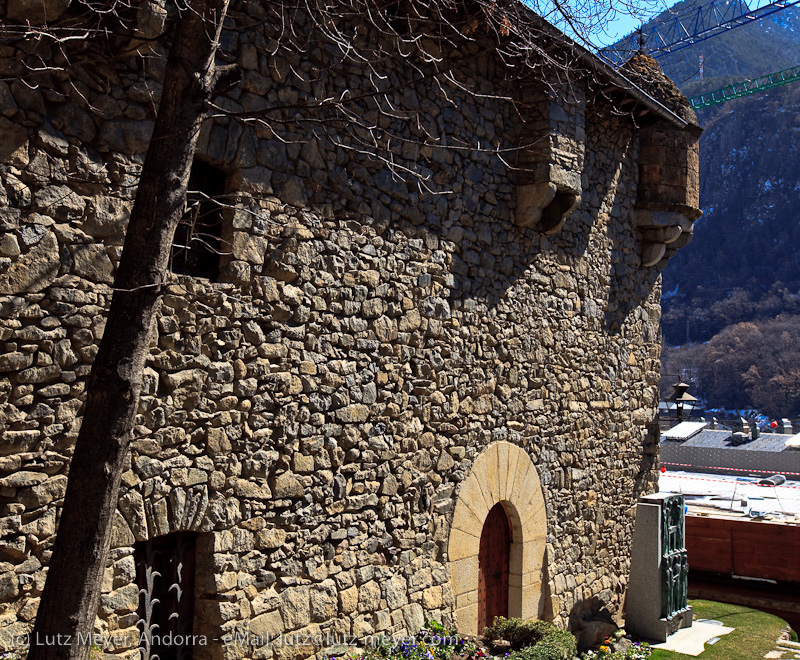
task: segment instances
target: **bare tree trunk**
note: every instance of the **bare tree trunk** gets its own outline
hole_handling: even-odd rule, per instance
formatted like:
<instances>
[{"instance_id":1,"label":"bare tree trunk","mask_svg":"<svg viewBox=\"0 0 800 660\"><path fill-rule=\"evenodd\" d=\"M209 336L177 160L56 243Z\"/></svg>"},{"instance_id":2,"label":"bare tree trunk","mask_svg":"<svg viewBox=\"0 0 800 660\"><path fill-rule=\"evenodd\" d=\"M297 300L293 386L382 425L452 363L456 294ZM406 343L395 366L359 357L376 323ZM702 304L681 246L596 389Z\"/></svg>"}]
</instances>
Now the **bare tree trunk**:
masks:
<instances>
[{"instance_id":1,"label":"bare tree trunk","mask_svg":"<svg viewBox=\"0 0 800 660\"><path fill-rule=\"evenodd\" d=\"M106 565L121 476L131 441L133 423L141 389L142 375L155 318L159 310L172 239L183 210L190 169L199 131L219 77L213 58L229 0L191 0L181 14L165 71L161 102L130 219L105 332L89 378L83 422L70 465L68 485L54 549L31 640L29 660L85 660L89 654L88 636L92 633L99 600L102 577Z\"/></svg>"}]
</instances>

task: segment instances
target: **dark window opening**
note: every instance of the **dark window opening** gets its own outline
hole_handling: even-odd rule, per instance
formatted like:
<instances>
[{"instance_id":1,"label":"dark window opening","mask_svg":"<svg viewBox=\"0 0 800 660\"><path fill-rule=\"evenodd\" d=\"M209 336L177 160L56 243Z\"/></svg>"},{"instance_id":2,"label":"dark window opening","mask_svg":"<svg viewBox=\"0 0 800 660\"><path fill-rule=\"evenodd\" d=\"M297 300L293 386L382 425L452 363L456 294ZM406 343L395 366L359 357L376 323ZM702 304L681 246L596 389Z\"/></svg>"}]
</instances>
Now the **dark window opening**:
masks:
<instances>
[{"instance_id":1,"label":"dark window opening","mask_svg":"<svg viewBox=\"0 0 800 660\"><path fill-rule=\"evenodd\" d=\"M213 166L201 161L195 161L192 166L188 187L187 200L187 211L177 227L173 241L171 260L171 269L173 273L216 280L219 274L223 223L223 208L226 176L224 172Z\"/></svg>"},{"instance_id":2,"label":"dark window opening","mask_svg":"<svg viewBox=\"0 0 800 660\"><path fill-rule=\"evenodd\" d=\"M176 533L133 544L137 584L140 590L138 616L138 625L140 632L139 646L142 660L150 660L157 656L161 660L190 660L192 653L193 619L194 609L195 545L195 535L190 533Z\"/></svg>"}]
</instances>

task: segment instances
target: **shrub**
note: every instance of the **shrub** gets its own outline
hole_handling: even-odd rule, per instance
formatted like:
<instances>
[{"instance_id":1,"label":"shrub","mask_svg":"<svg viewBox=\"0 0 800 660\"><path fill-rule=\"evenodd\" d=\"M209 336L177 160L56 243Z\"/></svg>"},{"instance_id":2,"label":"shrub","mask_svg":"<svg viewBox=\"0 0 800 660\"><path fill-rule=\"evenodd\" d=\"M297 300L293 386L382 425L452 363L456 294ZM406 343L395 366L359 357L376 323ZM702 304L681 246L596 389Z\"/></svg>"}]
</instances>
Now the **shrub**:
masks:
<instances>
[{"instance_id":1,"label":"shrub","mask_svg":"<svg viewBox=\"0 0 800 660\"><path fill-rule=\"evenodd\" d=\"M514 631L523 621L517 618L506 618L498 615L491 625L485 628L484 632L484 636L488 639L492 641L500 639L504 639L510 641Z\"/></svg>"},{"instance_id":2,"label":"shrub","mask_svg":"<svg viewBox=\"0 0 800 660\"><path fill-rule=\"evenodd\" d=\"M549 628L543 635L540 640L533 645L512 652L508 660L571 660L577 654L577 643L575 638L570 632L560 629L548 623Z\"/></svg>"},{"instance_id":3,"label":"shrub","mask_svg":"<svg viewBox=\"0 0 800 660\"><path fill-rule=\"evenodd\" d=\"M517 618L496 617L492 625L485 629L485 637L491 641L504 640L510 642L513 649L517 650L537 644L546 637L559 629L550 623L538 620L528 621Z\"/></svg>"},{"instance_id":4,"label":"shrub","mask_svg":"<svg viewBox=\"0 0 800 660\"><path fill-rule=\"evenodd\" d=\"M486 628L485 635L490 641L505 640L511 643L512 651L509 655L508 660L571 660L577 653L576 639L570 632L562 630L550 623L543 621L527 621L517 618L511 618L497 617L491 626Z\"/></svg>"}]
</instances>

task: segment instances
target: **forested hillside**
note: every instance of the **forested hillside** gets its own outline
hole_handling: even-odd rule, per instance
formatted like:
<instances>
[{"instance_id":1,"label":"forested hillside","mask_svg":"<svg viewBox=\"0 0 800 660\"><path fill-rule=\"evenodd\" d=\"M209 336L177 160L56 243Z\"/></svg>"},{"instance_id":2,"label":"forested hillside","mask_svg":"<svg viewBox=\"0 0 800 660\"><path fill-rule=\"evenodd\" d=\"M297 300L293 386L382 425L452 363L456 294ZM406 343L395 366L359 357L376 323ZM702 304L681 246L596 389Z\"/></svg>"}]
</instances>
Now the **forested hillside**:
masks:
<instances>
[{"instance_id":1,"label":"forested hillside","mask_svg":"<svg viewBox=\"0 0 800 660\"><path fill-rule=\"evenodd\" d=\"M773 317L780 313L800 313L800 133L800 81L697 112L705 131L701 139L700 204L705 214L696 224L694 243L677 253L664 272L664 331L667 344L682 344L688 341L705 341L732 323ZM659 59L659 63L689 97L732 83L800 65L800 10L793 7L763 19ZM704 80L698 80L699 55L704 55Z\"/></svg>"},{"instance_id":2,"label":"forested hillside","mask_svg":"<svg viewBox=\"0 0 800 660\"><path fill-rule=\"evenodd\" d=\"M707 342L665 349L662 359L662 373L689 380L692 384L692 393L716 407L732 410L755 409L773 418L796 416L800 402L800 316L782 315L772 320L732 324ZM673 379L663 383L662 391L666 394Z\"/></svg>"}]
</instances>

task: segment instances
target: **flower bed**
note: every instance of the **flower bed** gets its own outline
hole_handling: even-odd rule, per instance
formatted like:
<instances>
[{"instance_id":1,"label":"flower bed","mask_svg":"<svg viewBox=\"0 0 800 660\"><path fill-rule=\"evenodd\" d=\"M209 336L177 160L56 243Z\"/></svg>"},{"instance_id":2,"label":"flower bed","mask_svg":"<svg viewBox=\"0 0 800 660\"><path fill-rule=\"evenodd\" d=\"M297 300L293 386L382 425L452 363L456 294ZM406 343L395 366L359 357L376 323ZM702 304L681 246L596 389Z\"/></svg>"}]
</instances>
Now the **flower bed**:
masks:
<instances>
[{"instance_id":1,"label":"flower bed","mask_svg":"<svg viewBox=\"0 0 800 660\"><path fill-rule=\"evenodd\" d=\"M328 660L473 660L497 658L503 660L572 660L578 657L575 637L569 632L543 621L528 621L498 617L493 624L485 630L485 637L465 638L435 622L430 622L416 636L396 641L386 638L380 644L357 655L352 655L346 658L332 658ZM613 637L607 638L598 650L587 651L581 656L581 660L644 660L651 656L649 644L631 641L621 629Z\"/></svg>"}]
</instances>

